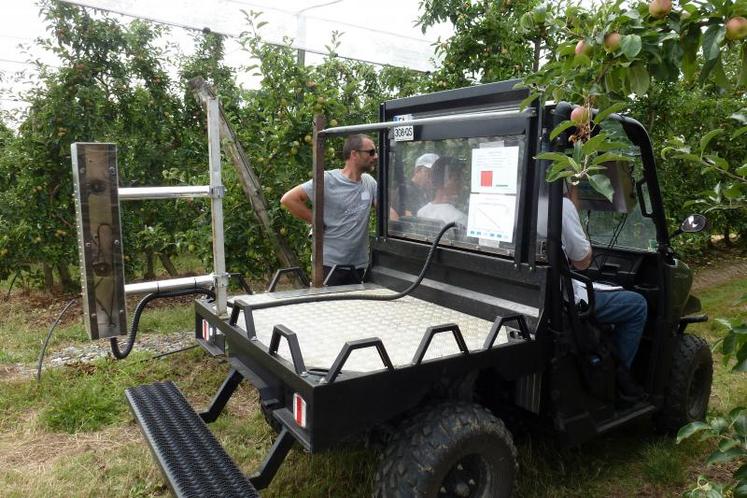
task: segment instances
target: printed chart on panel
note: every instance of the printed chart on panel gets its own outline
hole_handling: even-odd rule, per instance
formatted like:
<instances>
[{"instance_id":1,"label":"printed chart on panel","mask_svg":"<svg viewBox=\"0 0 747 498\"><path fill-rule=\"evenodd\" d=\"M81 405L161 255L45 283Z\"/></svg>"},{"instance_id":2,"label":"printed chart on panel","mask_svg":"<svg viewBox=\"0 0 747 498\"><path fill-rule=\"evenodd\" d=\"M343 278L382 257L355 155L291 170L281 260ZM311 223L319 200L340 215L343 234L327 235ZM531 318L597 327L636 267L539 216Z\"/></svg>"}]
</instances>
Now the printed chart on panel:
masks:
<instances>
[{"instance_id":1,"label":"printed chart on panel","mask_svg":"<svg viewBox=\"0 0 747 498\"><path fill-rule=\"evenodd\" d=\"M506 147L493 145L472 150L471 165L471 189L468 218L467 235L483 240L505 242L512 242L515 221L517 178L519 158L519 146Z\"/></svg>"}]
</instances>

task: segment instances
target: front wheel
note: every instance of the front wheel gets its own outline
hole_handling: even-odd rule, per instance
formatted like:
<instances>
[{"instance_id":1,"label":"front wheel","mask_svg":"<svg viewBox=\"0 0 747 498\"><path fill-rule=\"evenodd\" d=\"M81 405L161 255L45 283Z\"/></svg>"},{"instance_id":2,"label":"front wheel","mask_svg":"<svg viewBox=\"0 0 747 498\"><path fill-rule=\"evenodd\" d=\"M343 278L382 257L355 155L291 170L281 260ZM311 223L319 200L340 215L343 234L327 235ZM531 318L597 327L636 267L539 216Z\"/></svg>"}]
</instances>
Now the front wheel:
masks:
<instances>
[{"instance_id":1,"label":"front wheel","mask_svg":"<svg viewBox=\"0 0 747 498\"><path fill-rule=\"evenodd\" d=\"M706 341L700 337L684 334L678 338L678 342L675 348L672 360L672 367L666 400L656 420L659 429L666 432L674 433L683 426L691 422L705 420L711 389L713 372L712 357L710 349Z\"/></svg>"},{"instance_id":2,"label":"front wheel","mask_svg":"<svg viewBox=\"0 0 747 498\"><path fill-rule=\"evenodd\" d=\"M382 454L380 466L374 478L375 496L379 498L426 498L449 497L472 498L499 498L511 496L518 466L517 455L510 433L502 422L483 407L475 404L452 401L429 407L404 422Z\"/></svg>"}]
</instances>

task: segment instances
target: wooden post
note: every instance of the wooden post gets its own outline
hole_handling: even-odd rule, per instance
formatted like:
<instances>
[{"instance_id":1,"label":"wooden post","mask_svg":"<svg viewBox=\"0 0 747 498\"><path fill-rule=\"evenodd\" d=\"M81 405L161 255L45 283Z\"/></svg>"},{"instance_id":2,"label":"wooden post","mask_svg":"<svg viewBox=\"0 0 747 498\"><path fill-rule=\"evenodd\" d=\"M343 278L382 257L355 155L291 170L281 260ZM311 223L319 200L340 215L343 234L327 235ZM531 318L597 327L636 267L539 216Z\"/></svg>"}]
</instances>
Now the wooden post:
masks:
<instances>
[{"instance_id":1,"label":"wooden post","mask_svg":"<svg viewBox=\"0 0 747 498\"><path fill-rule=\"evenodd\" d=\"M296 255L291 249L284 237L274 230L267 209L267 203L262 192L260 181L250 165L249 159L226 118L223 109L220 105L220 135L223 147L238 174L243 190L251 205L259 222L270 241L275 247L276 253L283 266L288 267L301 266ZM201 77L196 77L188 83L198 103L205 109L210 98L215 98L215 93Z\"/></svg>"},{"instance_id":2,"label":"wooden post","mask_svg":"<svg viewBox=\"0 0 747 498\"><path fill-rule=\"evenodd\" d=\"M321 131L326 127L326 121L323 115L315 114L313 124L313 143L312 162L314 195L312 208L313 212L312 227L313 242L312 251L312 287L322 287L324 278L323 269L324 212L324 181L325 159L324 153L325 135Z\"/></svg>"}]
</instances>

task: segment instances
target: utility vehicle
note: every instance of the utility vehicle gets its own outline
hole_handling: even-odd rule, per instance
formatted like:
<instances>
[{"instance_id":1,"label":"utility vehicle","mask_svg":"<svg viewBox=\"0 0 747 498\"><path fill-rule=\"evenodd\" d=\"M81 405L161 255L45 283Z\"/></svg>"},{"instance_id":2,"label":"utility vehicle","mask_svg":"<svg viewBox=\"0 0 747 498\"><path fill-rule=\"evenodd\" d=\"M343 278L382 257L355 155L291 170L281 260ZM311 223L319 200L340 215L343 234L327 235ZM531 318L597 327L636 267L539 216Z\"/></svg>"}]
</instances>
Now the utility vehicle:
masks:
<instances>
[{"instance_id":1,"label":"utility vehicle","mask_svg":"<svg viewBox=\"0 0 747 498\"><path fill-rule=\"evenodd\" d=\"M519 106L529 93L508 81L383 102L378 123L324 129L319 121L313 137L318 151L326 137L357 132L377 133L380 152L375 234L372 238L370 265L361 284L276 291L274 281L269 292L230 296L225 316L209 298L195 301L195 338L210 354L227 356L231 368L210 407L198 417L171 381L130 388L126 397L176 495L242 495L268 486L293 443L310 452L329 450L342 442L373 434L386 434L387 441L375 479L376 497L510 497L518 469L515 445L505 421L522 420L567 444L577 445L641 417L653 417L660 428L669 431L705 416L712 381L712 361L707 342L686 333L688 324L706 320L690 291L692 272L672 251L650 138L640 122L615 114L600 125L625 146L622 151L630 160L605 164L615 194L611 202L581 182L578 209L593 246L593 265L581 274L570 271L560 242L563 182L546 182L548 162L535 159L541 151L565 151L573 128L551 141L549 132L570 116L571 104ZM616 388L616 360L608 337L615 332L595 321L592 306L577 308L569 290L571 277L619 286L643 294L649 307L645 332L631 372L647 394L636 400L621 401ZM279 435L257 473L246 478L203 424L216 418L240 382L245 379L258 389L263 413ZM455 225L408 210L416 157L432 152L458 165L451 206L466 216L466 224ZM680 231L700 231L706 220L697 214L685 220ZM323 154L316 154L316 178L321 178ZM317 215L317 242L323 228Z\"/></svg>"}]
</instances>

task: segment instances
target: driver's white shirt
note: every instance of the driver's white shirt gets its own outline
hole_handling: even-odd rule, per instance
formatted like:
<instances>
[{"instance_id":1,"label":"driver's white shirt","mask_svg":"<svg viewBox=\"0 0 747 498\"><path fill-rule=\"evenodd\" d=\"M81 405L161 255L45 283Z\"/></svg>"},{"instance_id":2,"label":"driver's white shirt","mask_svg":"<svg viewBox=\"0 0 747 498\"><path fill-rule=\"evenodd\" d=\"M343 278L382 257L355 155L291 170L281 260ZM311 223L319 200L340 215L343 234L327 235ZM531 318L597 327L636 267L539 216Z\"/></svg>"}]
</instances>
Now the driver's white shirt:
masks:
<instances>
[{"instance_id":1,"label":"driver's white shirt","mask_svg":"<svg viewBox=\"0 0 747 498\"><path fill-rule=\"evenodd\" d=\"M441 203L435 204L430 202L417 211L417 216L419 217L437 220L441 221L446 224L453 222L465 226L467 225L467 215L462 212L450 204L446 203Z\"/></svg>"},{"instance_id":2,"label":"driver's white shirt","mask_svg":"<svg viewBox=\"0 0 747 498\"><path fill-rule=\"evenodd\" d=\"M561 242L566 255L571 261L579 261L585 258L591 250L591 245L582 227L576 207L570 199L563 197ZM582 282L572 279L575 302L577 303L583 300L589 303L586 287Z\"/></svg>"}]
</instances>

